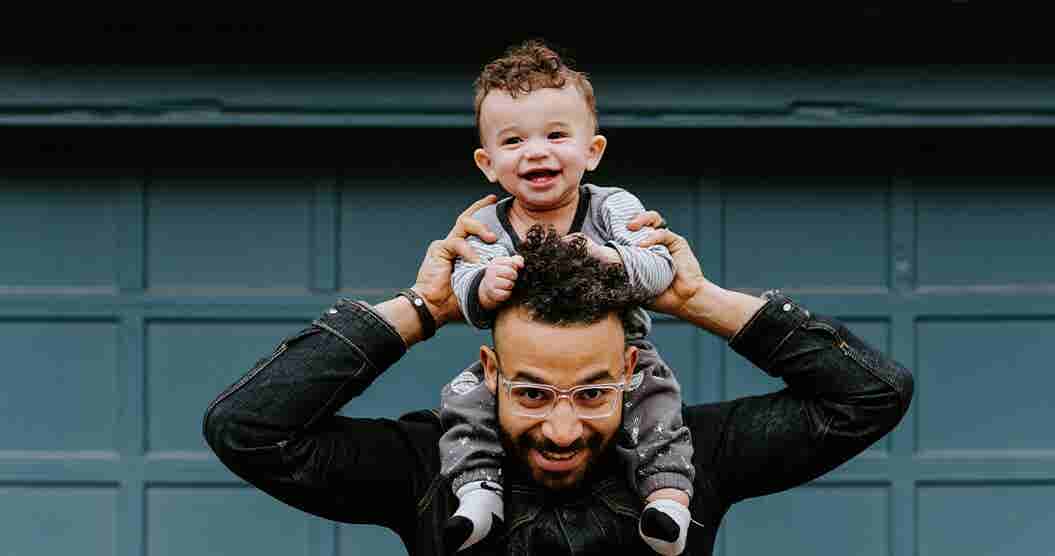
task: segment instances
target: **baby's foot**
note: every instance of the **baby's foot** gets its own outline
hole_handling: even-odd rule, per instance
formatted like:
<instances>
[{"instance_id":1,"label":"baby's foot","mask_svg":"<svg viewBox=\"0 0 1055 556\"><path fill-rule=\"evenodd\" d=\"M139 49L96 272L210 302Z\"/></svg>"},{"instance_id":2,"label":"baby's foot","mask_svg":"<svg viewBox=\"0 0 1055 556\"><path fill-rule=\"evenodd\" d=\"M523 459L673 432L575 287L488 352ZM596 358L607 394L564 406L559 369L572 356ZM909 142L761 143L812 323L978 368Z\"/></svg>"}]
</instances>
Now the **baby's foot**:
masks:
<instances>
[{"instance_id":1,"label":"baby's foot","mask_svg":"<svg viewBox=\"0 0 1055 556\"><path fill-rule=\"evenodd\" d=\"M465 484L455 493L459 499L459 508L452 517L447 520L444 526L444 541L447 553L451 554L469 547L484 539L493 531L500 532L504 524L504 508L501 485L487 481L476 481Z\"/></svg>"},{"instance_id":2,"label":"baby's foot","mask_svg":"<svg viewBox=\"0 0 1055 556\"><path fill-rule=\"evenodd\" d=\"M642 513L639 523L639 534L654 551L665 556L677 556L683 552L686 545L687 533L691 515L687 507L677 502L667 499L657 499L647 505Z\"/></svg>"}]
</instances>

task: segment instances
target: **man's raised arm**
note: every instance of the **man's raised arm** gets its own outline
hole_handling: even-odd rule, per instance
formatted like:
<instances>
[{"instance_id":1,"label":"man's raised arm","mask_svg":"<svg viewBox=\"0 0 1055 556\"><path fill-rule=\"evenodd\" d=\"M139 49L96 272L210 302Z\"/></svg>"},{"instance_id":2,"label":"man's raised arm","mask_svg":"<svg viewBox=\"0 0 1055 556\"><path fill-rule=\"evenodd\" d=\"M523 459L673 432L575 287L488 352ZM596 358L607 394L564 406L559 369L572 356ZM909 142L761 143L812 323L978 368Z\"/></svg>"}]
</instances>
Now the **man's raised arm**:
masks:
<instances>
[{"instance_id":1,"label":"man's raised arm","mask_svg":"<svg viewBox=\"0 0 1055 556\"><path fill-rule=\"evenodd\" d=\"M202 431L209 446L232 472L276 498L302 510L334 520L388 526L402 535L416 523L414 512L418 500L427 487L428 469L434 465L437 434L434 424L385 419L353 419L335 415L343 405L358 395L425 335L421 317L409 298L397 297L374 306L343 299L324 312L311 326L282 340L271 354L259 360L243 377L222 392L206 409ZM491 195L468 208L446 239L431 243L412 288L423 301L438 327L460 317L457 302L450 290L450 275L455 257L474 257L463 237L487 233L464 216L495 200Z\"/></svg>"},{"instance_id":2,"label":"man's raised arm","mask_svg":"<svg viewBox=\"0 0 1055 556\"><path fill-rule=\"evenodd\" d=\"M653 308L686 320L727 340L731 348L770 375L783 379L788 387L778 392L719 403L687 407L684 420L692 431L697 464L708 473L719 496L730 504L742 499L788 489L818 477L859 454L892 430L907 412L915 387L910 371L872 347L835 319L816 315L780 292L768 292L761 298L722 289L705 278L686 240L667 230L656 230L647 242L667 245L675 261L676 277L670 289L655 300Z\"/></svg>"}]
</instances>

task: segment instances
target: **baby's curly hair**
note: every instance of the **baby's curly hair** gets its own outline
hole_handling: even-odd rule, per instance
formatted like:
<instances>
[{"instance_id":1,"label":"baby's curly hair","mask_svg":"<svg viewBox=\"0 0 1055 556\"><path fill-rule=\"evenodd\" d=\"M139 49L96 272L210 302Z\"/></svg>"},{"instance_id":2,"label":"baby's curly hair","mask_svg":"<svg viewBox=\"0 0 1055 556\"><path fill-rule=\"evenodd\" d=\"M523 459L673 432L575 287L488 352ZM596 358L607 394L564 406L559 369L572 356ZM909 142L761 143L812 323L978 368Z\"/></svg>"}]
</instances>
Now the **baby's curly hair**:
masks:
<instances>
[{"instance_id":1,"label":"baby's curly hair","mask_svg":"<svg viewBox=\"0 0 1055 556\"><path fill-rule=\"evenodd\" d=\"M562 238L551 225L547 230L537 223L526 233L526 240L519 245L518 252L524 259L524 267L519 273L511 297L502 308L520 306L527 309L533 320L559 326L594 324L613 312L625 323L629 312L649 299L643 288L632 286L622 265L604 262L588 255L586 239L580 236L569 239Z\"/></svg>"},{"instance_id":2,"label":"baby's curly hair","mask_svg":"<svg viewBox=\"0 0 1055 556\"><path fill-rule=\"evenodd\" d=\"M586 74L572 69L555 51L539 40L530 40L508 49L503 57L495 60L486 65L474 83L475 94L474 107L476 128L480 132L480 110L485 97L493 90L503 90L513 97L543 88L562 88L569 82L575 86L583 96L589 109L595 132L598 125L598 118L594 90Z\"/></svg>"}]
</instances>

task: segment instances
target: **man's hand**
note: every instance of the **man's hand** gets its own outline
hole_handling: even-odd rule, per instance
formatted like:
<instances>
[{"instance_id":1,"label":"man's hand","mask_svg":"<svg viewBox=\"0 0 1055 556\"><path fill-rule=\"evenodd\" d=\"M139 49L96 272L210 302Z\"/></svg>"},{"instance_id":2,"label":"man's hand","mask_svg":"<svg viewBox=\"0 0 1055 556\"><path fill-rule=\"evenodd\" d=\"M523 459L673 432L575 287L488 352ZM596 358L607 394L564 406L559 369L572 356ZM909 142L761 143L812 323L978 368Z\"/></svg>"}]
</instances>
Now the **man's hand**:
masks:
<instances>
[{"instance_id":1,"label":"man's hand","mask_svg":"<svg viewBox=\"0 0 1055 556\"><path fill-rule=\"evenodd\" d=\"M666 228L667 224L659 212L653 210L649 210L634 217L631 221L627 223L627 229L631 231L636 231L644 227L650 227L658 229Z\"/></svg>"},{"instance_id":2,"label":"man's hand","mask_svg":"<svg viewBox=\"0 0 1055 556\"><path fill-rule=\"evenodd\" d=\"M651 308L657 311L681 317L685 316L687 303L709 282L704 276L698 261L687 241L681 236L666 229L656 229L648 237L637 244L642 247L648 247L654 245L664 245L671 254L674 264L675 276L671 286L652 302Z\"/></svg>"},{"instance_id":3,"label":"man's hand","mask_svg":"<svg viewBox=\"0 0 1055 556\"><path fill-rule=\"evenodd\" d=\"M670 287L653 301L651 308L689 322L726 339L733 337L766 302L760 298L734 291L724 289L710 282L703 274L697 259L685 238L666 229L652 231L650 236L638 244L643 247L660 244L666 246L672 256L674 263L675 277Z\"/></svg>"},{"instance_id":4,"label":"man's hand","mask_svg":"<svg viewBox=\"0 0 1055 556\"><path fill-rule=\"evenodd\" d=\"M523 257L519 255L509 257L495 257L486 267L485 274L479 286L478 296L481 307L488 311L494 310L503 302L510 298L518 275L518 270L523 269L524 265Z\"/></svg>"},{"instance_id":5,"label":"man's hand","mask_svg":"<svg viewBox=\"0 0 1055 556\"><path fill-rule=\"evenodd\" d=\"M489 195L477 201L461 213L445 239L433 241L429 246L421 265L413 289L424 299L438 326L450 321L463 319L450 282L455 260L460 257L469 262L478 262L478 257L465 238L472 234L491 244L498 239L485 225L470 216L478 210L497 201L497 196Z\"/></svg>"}]
</instances>

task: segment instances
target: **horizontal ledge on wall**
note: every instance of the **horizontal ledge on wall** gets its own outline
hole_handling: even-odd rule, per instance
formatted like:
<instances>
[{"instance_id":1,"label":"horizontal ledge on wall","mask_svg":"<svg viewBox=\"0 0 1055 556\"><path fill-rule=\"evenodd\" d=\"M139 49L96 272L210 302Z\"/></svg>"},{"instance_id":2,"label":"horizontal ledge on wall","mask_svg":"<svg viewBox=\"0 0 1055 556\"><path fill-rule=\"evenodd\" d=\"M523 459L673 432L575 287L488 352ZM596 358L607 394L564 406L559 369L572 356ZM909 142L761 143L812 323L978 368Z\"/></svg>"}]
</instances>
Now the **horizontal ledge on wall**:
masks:
<instances>
[{"instance_id":1,"label":"horizontal ledge on wall","mask_svg":"<svg viewBox=\"0 0 1055 556\"><path fill-rule=\"evenodd\" d=\"M236 128L450 128L469 129L475 126L472 113L423 113L405 112L377 113L349 112L276 112L179 111L160 113L144 113L133 110L42 110L38 106L30 111L0 110L0 127L172 128ZM1055 127L1055 112L990 112L950 113L904 112L862 113L851 110L794 110L783 112L616 113L600 116L600 127L610 129L651 128L671 129L722 128L1028 128Z\"/></svg>"}]
</instances>

